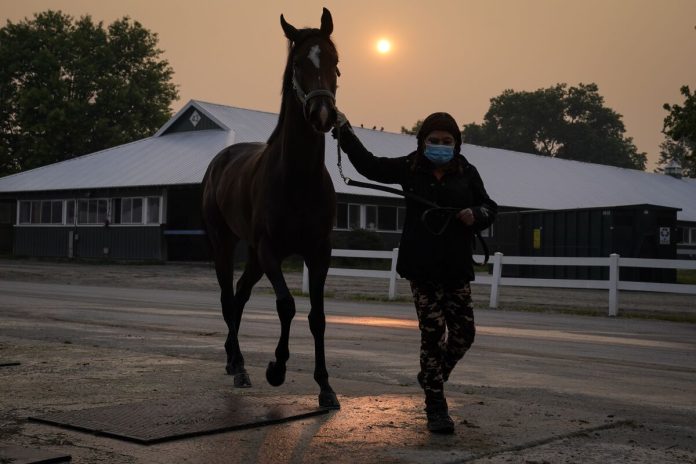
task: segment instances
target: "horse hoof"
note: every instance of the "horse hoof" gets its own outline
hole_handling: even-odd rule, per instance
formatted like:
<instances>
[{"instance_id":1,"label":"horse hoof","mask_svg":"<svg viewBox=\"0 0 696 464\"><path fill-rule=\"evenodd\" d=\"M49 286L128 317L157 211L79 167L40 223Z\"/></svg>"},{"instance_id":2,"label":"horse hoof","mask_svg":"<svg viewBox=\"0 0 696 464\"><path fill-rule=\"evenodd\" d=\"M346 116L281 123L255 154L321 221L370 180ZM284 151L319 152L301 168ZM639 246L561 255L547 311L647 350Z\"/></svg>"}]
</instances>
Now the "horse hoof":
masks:
<instances>
[{"instance_id":1,"label":"horse hoof","mask_svg":"<svg viewBox=\"0 0 696 464\"><path fill-rule=\"evenodd\" d=\"M266 372L266 377L269 384L273 386L279 386L283 384L285 380L286 368L284 365L279 365L275 362L269 362Z\"/></svg>"},{"instance_id":2,"label":"horse hoof","mask_svg":"<svg viewBox=\"0 0 696 464\"><path fill-rule=\"evenodd\" d=\"M319 395L319 407L323 408L335 410L340 410L340 404L334 391L325 391L327 392L322 391Z\"/></svg>"},{"instance_id":3,"label":"horse hoof","mask_svg":"<svg viewBox=\"0 0 696 464\"><path fill-rule=\"evenodd\" d=\"M244 372L243 373L239 373L234 375L234 387L237 388L250 388L252 385L248 373Z\"/></svg>"}]
</instances>

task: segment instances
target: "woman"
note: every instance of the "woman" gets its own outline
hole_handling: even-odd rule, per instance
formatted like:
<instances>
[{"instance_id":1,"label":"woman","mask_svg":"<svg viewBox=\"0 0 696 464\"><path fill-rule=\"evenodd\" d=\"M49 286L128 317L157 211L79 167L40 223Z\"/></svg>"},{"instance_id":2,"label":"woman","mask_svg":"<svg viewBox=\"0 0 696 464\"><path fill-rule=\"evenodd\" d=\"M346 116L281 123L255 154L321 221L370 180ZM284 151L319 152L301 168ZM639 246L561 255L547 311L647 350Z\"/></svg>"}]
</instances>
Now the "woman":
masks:
<instances>
[{"instance_id":1,"label":"woman","mask_svg":"<svg viewBox=\"0 0 696 464\"><path fill-rule=\"evenodd\" d=\"M448 222L443 218L441 224L425 224L420 216L429 207L406 197L406 214L400 243L397 270L402 277L410 281L419 322L421 341L419 383L424 390L428 429L435 433L453 433L454 423L449 415L443 387L456 363L461 359L474 341L475 329L470 284L474 279L472 252L476 232L487 228L493 223L497 210L497 204L489 198L478 171L460 154L461 136L458 125L452 116L444 112L433 113L424 120L417 136L417 150L405 156L396 158L376 157L363 146L343 114L339 112L338 129L334 129L334 137L340 136L340 144L354 166L363 176L381 183L400 184L404 190L444 207L460 208L455 219Z\"/></svg>"}]
</instances>

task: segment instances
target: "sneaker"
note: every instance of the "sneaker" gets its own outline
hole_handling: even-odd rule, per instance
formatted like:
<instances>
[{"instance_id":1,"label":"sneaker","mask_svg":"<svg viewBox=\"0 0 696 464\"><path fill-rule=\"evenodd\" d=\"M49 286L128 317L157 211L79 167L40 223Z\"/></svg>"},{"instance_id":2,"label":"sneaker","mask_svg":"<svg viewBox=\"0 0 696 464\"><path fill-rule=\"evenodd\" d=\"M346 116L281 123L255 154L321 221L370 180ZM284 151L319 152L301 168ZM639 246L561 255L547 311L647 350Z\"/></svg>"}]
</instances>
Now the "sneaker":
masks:
<instances>
[{"instance_id":1,"label":"sneaker","mask_svg":"<svg viewBox=\"0 0 696 464\"><path fill-rule=\"evenodd\" d=\"M440 410L427 413L427 428L431 433L446 434L452 434L454 431L454 422L446 410Z\"/></svg>"}]
</instances>

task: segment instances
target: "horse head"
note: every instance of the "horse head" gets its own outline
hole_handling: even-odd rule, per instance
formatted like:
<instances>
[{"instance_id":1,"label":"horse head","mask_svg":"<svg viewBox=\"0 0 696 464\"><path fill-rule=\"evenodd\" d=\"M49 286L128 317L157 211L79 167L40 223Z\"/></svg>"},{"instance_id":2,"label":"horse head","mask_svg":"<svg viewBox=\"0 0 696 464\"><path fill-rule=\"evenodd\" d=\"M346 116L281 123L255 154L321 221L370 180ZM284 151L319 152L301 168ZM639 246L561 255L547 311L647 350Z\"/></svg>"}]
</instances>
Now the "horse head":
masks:
<instances>
[{"instance_id":1,"label":"horse head","mask_svg":"<svg viewBox=\"0 0 696 464\"><path fill-rule=\"evenodd\" d=\"M292 89L301 105L304 117L314 130L318 132L328 132L336 122L336 114L335 97L337 85L337 78L340 74L337 66L338 62L338 56L336 48L330 38L333 28L331 13L324 7L322 16L320 29L308 28L298 29L286 22L282 14L280 20L284 32L289 41L289 54L285 72L283 92Z\"/></svg>"}]
</instances>

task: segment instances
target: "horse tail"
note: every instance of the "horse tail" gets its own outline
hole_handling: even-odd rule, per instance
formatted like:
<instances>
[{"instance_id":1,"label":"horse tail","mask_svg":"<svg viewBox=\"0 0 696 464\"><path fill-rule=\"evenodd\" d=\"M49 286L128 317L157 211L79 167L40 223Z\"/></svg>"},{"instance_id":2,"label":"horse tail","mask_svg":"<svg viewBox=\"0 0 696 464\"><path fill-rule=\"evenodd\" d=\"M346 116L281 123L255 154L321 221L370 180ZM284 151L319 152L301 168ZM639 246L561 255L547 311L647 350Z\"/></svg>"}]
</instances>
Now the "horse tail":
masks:
<instances>
[{"instance_id":1,"label":"horse tail","mask_svg":"<svg viewBox=\"0 0 696 464\"><path fill-rule=\"evenodd\" d=\"M206 191L208 186L212 162L208 167L204 175L201 185L201 206L200 215L201 228L203 231L205 238L205 242L207 245L208 256L207 254L208 262L213 258L213 248L211 240L210 240L208 223L206 215L207 206Z\"/></svg>"},{"instance_id":2,"label":"horse tail","mask_svg":"<svg viewBox=\"0 0 696 464\"><path fill-rule=\"evenodd\" d=\"M218 157L215 157L209 165L204 175L201 186L201 218L202 230L204 231L208 248L208 259L211 260L215 255L215 251L216 247L214 243L220 234L220 229L224 223L224 219L215 198L215 178L213 174Z\"/></svg>"}]
</instances>

